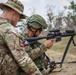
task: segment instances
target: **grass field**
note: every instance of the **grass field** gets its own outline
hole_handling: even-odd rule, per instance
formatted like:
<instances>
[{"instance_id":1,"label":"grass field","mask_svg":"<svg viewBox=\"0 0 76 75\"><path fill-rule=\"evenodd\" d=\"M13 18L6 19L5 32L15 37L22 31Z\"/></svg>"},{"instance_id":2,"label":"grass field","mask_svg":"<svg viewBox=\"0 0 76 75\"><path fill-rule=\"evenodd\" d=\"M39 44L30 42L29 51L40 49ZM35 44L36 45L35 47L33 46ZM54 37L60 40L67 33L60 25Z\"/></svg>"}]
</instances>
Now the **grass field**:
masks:
<instances>
[{"instance_id":1,"label":"grass field","mask_svg":"<svg viewBox=\"0 0 76 75\"><path fill-rule=\"evenodd\" d=\"M62 38L63 39L59 42L54 42L54 44L51 48L46 51L47 56L51 59L51 60L56 62L61 61L64 53L64 51L68 42L70 38L71 37L66 37ZM60 65L57 65L57 68L51 73L48 75L76 75L76 63L63 63L62 69L59 73L60 68L61 70ZM71 43L67 54L64 60L64 62L67 62L72 61L70 62L75 61L76 61L76 46L73 45L73 43ZM46 40L44 39L45 40L40 40L40 42L44 42ZM76 43L76 35L74 38L74 39Z\"/></svg>"},{"instance_id":2,"label":"grass field","mask_svg":"<svg viewBox=\"0 0 76 75\"><path fill-rule=\"evenodd\" d=\"M48 50L52 49L56 51L64 52L65 49L70 38L71 37L63 37L61 41L59 42L54 42L54 45ZM76 46L74 46L72 42L71 42L68 52L74 54L76 54ZM45 40L40 40L40 42L44 42L46 40L44 39ZM76 35L74 38L74 39L76 43Z\"/></svg>"}]
</instances>

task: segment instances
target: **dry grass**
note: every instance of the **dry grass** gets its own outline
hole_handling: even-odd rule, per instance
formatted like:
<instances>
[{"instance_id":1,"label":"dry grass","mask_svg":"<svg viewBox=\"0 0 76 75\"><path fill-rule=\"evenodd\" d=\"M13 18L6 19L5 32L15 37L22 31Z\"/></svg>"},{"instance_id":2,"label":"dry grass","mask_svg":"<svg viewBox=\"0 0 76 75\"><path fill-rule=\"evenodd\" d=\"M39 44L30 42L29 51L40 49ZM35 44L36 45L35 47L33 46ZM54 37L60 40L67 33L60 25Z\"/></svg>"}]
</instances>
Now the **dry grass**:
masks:
<instances>
[{"instance_id":1,"label":"dry grass","mask_svg":"<svg viewBox=\"0 0 76 75\"><path fill-rule=\"evenodd\" d=\"M55 43L54 44L51 48L46 51L47 56L52 60L56 62L61 61L64 51L68 42L70 37L68 37L64 38L66 37L62 38L62 41ZM48 74L50 75L76 75L76 63L72 63L68 64L69 63L64 63L62 67L62 69L59 73L60 67L58 64L57 67L52 73ZM67 55L64 61L65 62L72 61L76 61L76 46L74 46L71 42L71 44L68 51ZM45 40L40 40L40 42L44 42L46 40L44 39ZM76 43L76 36L74 38Z\"/></svg>"},{"instance_id":2,"label":"dry grass","mask_svg":"<svg viewBox=\"0 0 76 75\"><path fill-rule=\"evenodd\" d=\"M50 48L56 51L63 52L64 52L65 49L70 38L71 37L63 37L61 41L59 42L55 42L53 46ZM72 42L71 42L68 52L76 55L76 46L74 46ZM44 42L46 40L44 39L45 40L40 40L40 42ZM74 39L76 43L76 35L74 38ZM50 49L49 48L49 50L50 50Z\"/></svg>"},{"instance_id":3,"label":"dry grass","mask_svg":"<svg viewBox=\"0 0 76 75\"><path fill-rule=\"evenodd\" d=\"M61 52L63 52L65 49L70 38L71 37L65 37L67 38L62 38L62 41L55 43L53 47L52 48L52 49L57 51L57 50ZM74 46L72 42L71 42L68 52L74 54L76 54L76 46ZM74 37L75 43L76 41L76 37Z\"/></svg>"}]
</instances>

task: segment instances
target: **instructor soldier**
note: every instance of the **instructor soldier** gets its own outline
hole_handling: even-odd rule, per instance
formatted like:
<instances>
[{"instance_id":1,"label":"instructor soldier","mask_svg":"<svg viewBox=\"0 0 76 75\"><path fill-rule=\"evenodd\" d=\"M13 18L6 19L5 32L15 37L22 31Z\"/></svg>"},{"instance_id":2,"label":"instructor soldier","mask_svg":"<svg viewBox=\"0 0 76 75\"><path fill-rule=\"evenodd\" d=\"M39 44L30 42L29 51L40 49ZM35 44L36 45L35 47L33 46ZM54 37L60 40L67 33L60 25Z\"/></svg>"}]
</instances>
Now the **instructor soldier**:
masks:
<instances>
[{"instance_id":1,"label":"instructor soldier","mask_svg":"<svg viewBox=\"0 0 76 75\"><path fill-rule=\"evenodd\" d=\"M16 24L20 19L25 18L25 15L23 13L24 7L22 3L20 1L16 0L9 0L5 3L0 3L0 7L3 11L2 15L0 17L0 75L42 75L41 73L36 66L30 57L29 57L27 52L25 51L24 51L23 47L20 46L19 41L19 37L17 32L14 27L16 26ZM20 69L21 67L24 72L24 74L21 74L20 70L19 72L19 67Z\"/></svg>"}]
</instances>

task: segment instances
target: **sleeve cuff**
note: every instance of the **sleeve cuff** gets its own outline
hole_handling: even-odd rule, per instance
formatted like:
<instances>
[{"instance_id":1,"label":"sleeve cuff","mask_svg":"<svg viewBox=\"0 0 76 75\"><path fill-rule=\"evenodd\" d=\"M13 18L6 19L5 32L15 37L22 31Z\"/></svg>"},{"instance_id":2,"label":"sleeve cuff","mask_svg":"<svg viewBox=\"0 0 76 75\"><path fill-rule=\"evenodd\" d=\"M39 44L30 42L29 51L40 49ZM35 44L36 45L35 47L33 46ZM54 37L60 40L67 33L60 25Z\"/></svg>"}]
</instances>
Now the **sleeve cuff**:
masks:
<instances>
[{"instance_id":1,"label":"sleeve cuff","mask_svg":"<svg viewBox=\"0 0 76 75\"><path fill-rule=\"evenodd\" d=\"M47 47L43 44L41 44L41 48L46 51L47 49Z\"/></svg>"}]
</instances>

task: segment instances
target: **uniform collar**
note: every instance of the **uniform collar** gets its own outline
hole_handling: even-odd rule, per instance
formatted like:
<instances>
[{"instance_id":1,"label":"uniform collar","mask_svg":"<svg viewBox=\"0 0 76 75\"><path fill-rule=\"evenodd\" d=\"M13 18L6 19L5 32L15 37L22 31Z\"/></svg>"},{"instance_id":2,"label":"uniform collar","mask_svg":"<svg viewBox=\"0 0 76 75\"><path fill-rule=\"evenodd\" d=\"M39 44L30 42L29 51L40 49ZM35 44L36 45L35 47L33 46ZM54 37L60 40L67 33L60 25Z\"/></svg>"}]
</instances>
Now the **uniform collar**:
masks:
<instances>
[{"instance_id":1,"label":"uniform collar","mask_svg":"<svg viewBox=\"0 0 76 75\"><path fill-rule=\"evenodd\" d=\"M3 23L10 23L10 20L2 17L0 17L0 24Z\"/></svg>"}]
</instances>

